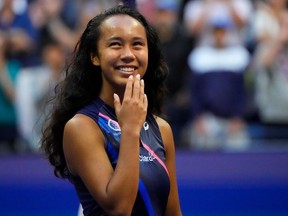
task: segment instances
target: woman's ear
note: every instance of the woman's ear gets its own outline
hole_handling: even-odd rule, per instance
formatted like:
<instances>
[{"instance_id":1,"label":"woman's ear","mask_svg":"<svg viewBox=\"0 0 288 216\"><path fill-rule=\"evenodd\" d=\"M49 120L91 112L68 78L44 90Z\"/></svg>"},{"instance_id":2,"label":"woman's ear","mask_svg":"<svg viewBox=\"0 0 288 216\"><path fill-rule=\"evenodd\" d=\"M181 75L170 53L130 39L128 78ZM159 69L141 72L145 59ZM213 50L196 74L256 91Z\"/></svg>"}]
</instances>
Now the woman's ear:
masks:
<instances>
[{"instance_id":1,"label":"woman's ear","mask_svg":"<svg viewBox=\"0 0 288 216\"><path fill-rule=\"evenodd\" d=\"M99 58L94 54L90 54L90 58L93 65L98 66L100 65Z\"/></svg>"}]
</instances>

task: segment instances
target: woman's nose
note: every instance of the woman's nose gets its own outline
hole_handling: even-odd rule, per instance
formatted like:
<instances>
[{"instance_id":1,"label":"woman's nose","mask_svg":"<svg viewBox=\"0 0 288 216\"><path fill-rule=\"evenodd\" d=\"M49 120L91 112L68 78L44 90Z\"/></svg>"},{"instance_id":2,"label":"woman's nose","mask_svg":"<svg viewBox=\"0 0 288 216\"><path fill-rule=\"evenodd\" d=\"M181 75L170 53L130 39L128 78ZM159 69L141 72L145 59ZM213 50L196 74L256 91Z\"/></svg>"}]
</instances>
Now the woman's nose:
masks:
<instances>
[{"instance_id":1,"label":"woman's nose","mask_svg":"<svg viewBox=\"0 0 288 216\"><path fill-rule=\"evenodd\" d=\"M127 46L125 47L124 47L122 51L121 58L125 60L125 59L128 60L132 60L136 57L135 56L132 49L130 48L132 47Z\"/></svg>"}]
</instances>

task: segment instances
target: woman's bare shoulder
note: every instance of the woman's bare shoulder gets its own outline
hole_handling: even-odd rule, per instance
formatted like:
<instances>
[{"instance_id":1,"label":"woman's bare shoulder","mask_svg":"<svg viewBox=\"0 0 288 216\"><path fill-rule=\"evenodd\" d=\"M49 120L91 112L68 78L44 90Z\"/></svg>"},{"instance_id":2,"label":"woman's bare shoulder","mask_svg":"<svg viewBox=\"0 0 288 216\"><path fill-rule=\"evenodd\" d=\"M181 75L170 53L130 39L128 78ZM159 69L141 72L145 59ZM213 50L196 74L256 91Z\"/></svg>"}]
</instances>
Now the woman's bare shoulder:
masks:
<instances>
[{"instance_id":1,"label":"woman's bare shoulder","mask_svg":"<svg viewBox=\"0 0 288 216\"><path fill-rule=\"evenodd\" d=\"M171 131L171 127L167 120L166 120L163 118L158 116L154 116L155 119L161 131L162 130L166 130Z\"/></svg>"},{"instance_id":2,"label":"woman's bare shoulder","mask_svg":"<svg viewBox=\"0 0 288 216\"><path fill-rule=\"evenodd\" d=\"M97 136L99 140L99 138L103 137L103 135L97 123L91 118L85 115L81 114L77 114L69 120L66 124L64 130L64 137L79 139L79 138L86 139L88 138L95 139Z\"/></svg>"},{"instance_id":3,"label":"woman's bare shoulder","mask_svg":"<svg viewBox=\"0 0 288 216\"><path fill-rule=\"evenodd\" d=\"M173 135L171 127L167 120L166 120L163 118L158 116L154 116L157 123L159 127L165 149L170 148L171 145L174 145Z\"/></svg>"},{"instance_id":4,"label":"woman's bare shoulder","mask_svg":"<svg viewBox=\"0 0 288 216\"><path fill-rule=\"evenodd\" d=\"M100 129L98 125L94 120L89 117L82 114L77 114L67 122L64 129L63 140L63 148L66 160L69 168L72 173L79 173L80 167L78 167L78 163L83 164L86 158L92 158L101 151L104 151L105 147L105 141L104 136Z\"/></svg>"}]
</instances>

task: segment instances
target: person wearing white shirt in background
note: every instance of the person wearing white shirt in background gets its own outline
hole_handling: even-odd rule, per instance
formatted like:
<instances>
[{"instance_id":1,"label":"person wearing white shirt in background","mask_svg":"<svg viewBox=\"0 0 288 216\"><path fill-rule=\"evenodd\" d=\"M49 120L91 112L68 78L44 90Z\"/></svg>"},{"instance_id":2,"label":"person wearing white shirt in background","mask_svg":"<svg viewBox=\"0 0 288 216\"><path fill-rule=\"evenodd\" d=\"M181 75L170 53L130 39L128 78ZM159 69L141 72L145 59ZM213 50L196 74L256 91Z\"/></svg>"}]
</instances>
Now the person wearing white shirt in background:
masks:
<instances>
[{"instance_id":1,"label":"person wearing white shirt in background","mask_svg":"<svg viewBox=\"0 0 288 216\"><path fill-rule=\"evenodd\" d=\"M248 51L242 44L230 44L227 37L231 28L231 22L228 20L213 20L210 24L212 31L212 44L198 45L190 54L188 58L188 64L192 72L191 90L193 119L192 122L192 134L190 137L190 144L192 148L210 150L220 149L231 150L242 150L247 148L249 143L248 133L247 133L244 119L245 109L245 94L244 73L250 61L250 56Z\"/></svg>"}]
</instances>

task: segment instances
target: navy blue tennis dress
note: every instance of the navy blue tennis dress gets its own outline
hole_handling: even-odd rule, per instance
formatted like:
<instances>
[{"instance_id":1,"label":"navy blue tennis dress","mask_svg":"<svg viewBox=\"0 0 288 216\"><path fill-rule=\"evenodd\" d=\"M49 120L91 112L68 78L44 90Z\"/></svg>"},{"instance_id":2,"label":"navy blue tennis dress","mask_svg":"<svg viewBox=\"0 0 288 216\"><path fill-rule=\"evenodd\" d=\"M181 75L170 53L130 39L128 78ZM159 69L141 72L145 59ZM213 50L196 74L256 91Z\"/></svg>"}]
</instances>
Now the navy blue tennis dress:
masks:
<instances>
[{"instance_id":1,"label":"navy blue tennis dress","mask_svg":"<svg viewBox=\"0 0 288 216\"><path fill-rule=\"evenodd\" d=\"M165 165L165 150L158 125L152 115L149 114L140 132L140 140L141 138L139 159L140 165L140 177L138 187L138 192L132 213L133 216L160 216L164 215L170 189L170 184L168 171ZM118 159L121 131L119 127L114 109L106 104L99 98L98 98L90 104L77 112L86 115L93 119L100 127L106 139L106 150L112 165L115 169ZM80 178L73 176L70 180L74 185L83 208L84 216L102 216L107 215L91 195Z\"/></svg>"}]
</instances>

